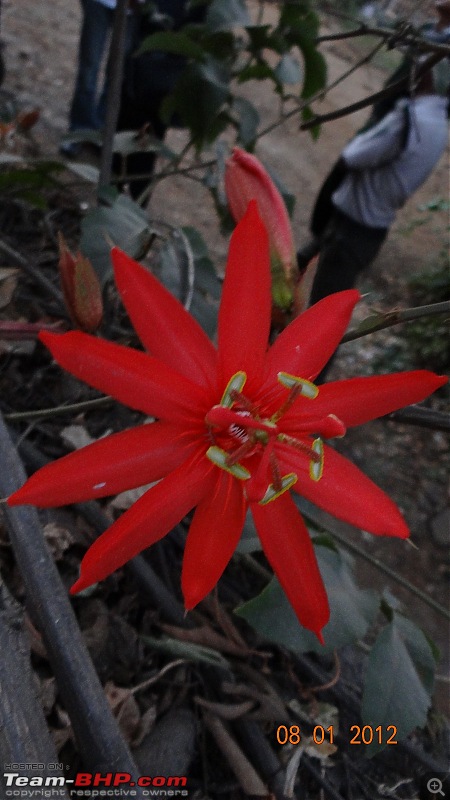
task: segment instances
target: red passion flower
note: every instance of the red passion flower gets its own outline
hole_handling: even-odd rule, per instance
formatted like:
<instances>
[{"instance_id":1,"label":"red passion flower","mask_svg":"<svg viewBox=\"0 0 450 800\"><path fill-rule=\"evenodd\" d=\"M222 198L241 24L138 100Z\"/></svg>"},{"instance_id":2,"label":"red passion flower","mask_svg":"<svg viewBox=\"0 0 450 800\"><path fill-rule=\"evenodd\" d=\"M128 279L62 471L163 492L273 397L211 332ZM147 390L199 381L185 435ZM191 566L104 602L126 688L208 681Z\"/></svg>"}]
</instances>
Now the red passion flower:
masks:
<instances>
[{"instance_id":1,"label":"red passion flower","mask_svg":"<svg viewBox=\"0 0 450 800\"><path fill-rule=\"evenodd\" d=\"M217 349L182 305L145 269L115 247L112 252L116 283L128 313L147 353L78 332L55 334L44 332L39 335L58 363L79 379L158 420L100 440L39 470L8 501L10 505L31 504L48 507L107 496L138 486L154 483L89 549L81 565L81 574L71 591L76 592L98 582L165 535L195 506L186 542L182 573L182 588L187 609L193 608L217 584L239 541L246 513L249 507L264 550L301 623L319 636L329 617L329 606L310 538L289 490L295 491L343 520L374 534L407 538L409 530L396 505L356 467L324 441L341 435L349 428L423 399L447 380L425 371L343 380L317 387L313 382L341 340L359 295L355 289L328 296L295 319L268 349L271 297L268 235L253 201L232 235L219 315Z\"/></svg>"}]
</instances>

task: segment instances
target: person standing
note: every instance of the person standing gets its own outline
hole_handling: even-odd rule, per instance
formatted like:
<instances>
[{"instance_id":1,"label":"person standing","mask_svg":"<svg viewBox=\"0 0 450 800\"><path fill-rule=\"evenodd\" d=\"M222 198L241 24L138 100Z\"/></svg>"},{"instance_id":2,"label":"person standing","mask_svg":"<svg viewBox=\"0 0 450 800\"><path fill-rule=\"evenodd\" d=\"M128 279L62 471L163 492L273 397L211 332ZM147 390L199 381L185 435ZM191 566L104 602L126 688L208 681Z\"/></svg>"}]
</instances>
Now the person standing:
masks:
<instances>
[{"instance_id":1,"label":"person standing","mask_svg":"<svg viewBox=\"0 0 450 800\"><path fill-rule=\"evenodd\" d=\"M434 93L431 73L426 73L413 98L398 100L395 107L376 125L352 139L341 153L343 176L331 196L331 206L329 218L317 245L319 257L310 299L311 305L328 294L354 287L360 273L372 263L386 238L396 216L397 211L426 180L444 153L448 140L448 116L449 96ZM298 254L298 263L302 265L302 250Z\"/></svg>"},{"instance_id":2,"label":"person standing","mask_svg":"<svg viewBox=\"0 0 450 800\"><path fill-rule=\"evenodd\" d=\"M99 87L99 77L107 46L109 42L117 0L81 0L83 16L79 42L76 81L69 114L69 132L83 130L102 130L105 118L108 71L107 67L103 85ZM60 151L64 156L73 157L79 153L81 146L79 142L61 142ZM134 16L129 12L129 23L127 29L126 52L134 45ZM133 7L137 7L142 0L134 0Z\"/></svg>"}]
</instances>

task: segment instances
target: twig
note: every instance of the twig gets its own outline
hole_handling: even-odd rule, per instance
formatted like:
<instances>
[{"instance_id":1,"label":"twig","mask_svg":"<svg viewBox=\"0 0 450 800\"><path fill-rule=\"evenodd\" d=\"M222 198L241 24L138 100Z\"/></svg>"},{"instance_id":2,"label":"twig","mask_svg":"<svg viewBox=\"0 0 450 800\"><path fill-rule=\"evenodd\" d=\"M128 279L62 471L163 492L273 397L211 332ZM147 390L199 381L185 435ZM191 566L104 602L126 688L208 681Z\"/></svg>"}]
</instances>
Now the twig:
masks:
<instances>
[{"instance_id":1,"label":"twig","mask_svg":"<svg viewBox=\"0 0 450 800\"><path fill-rule=\"evenodd\" d=\"M45 542L36 510L27 506L11 508L3 507L14 553L24 581L28 603L42 635L65 706L69 714L80 752L86 767L99 771L124 770L138 777L138 771L112 714L82 637L66 592ZM22 485L26 475L0 415L0 451L2 455L2 469L0 475L0 495L8 496ZM137 797L143 797L139 789Z\"/></svg>"},{"instance_id":2,"label":"twig","mask_svg":"<svg viewBox=\"0 0 450 800\"><path fill-rule=\"evenodd\" d=\"M63 295L46 276L17 251L11 247L4 241L0 239L0 253L8 258L8 260L20 268L32 277L34 281L38 284L57 301L60 307L64 309Z\"/></svg>"},{"instance_id":3,"label":"twig","mask_svg":"<svg viewBox=\"0 0 450 800\"><path fill-rule=\"evenodd\" d=\"M405 309L399 309L375 314L368 317L359 324L357 328L346 333L342 339L341 343L352 341L366 335L398 324L404 322L410 321L429 316L433 316L443 314L450 314L450 301L443 301L437 303Z\"/></svg>"},{"instance_id":4,"label":"twig","mask_svg":"<svg viewBox=\"0 0 450 800\"><path fill-rule=\"evenodd\" d=\"M446 413L416 405L412 405L403 409L393 412L387 416L387 419L397 422L415 425L447 433L450 432L450 415Z\"/></svg>"},{"instance_id":5,"label":"twig","mask_svg":"<svg viewBox=\"0 0 450 800\"><path fill-rule=\"evenodd\" d=\"M114 135L116 131L119 112L124 63L128 0L118 0L115 10L113 27L108 64L108 83L103 146L101 156L98 188L109 185L111 178Z\"/></svg>"},{"instance_id":6,"label":"twig","mask_svg":"<svg viewBox=\"0 0 450 800\"><path fill-rule=\"evenodd\" d=\"M303 513L313 522L326 530L330 531L335 539L344 547L356 555L365 560L381 572L405 588L427 605L439 614L446 619L450 619L450 611L442 606L427 594L377 558L369 554L362 548L347 539L345 535L338 530L339 528L351 531L352 527L343 522L337 521L325 512L318 509L313 508L313 506L302 499L300 502L300 507Z\"/></svg>"},{"instance_id":7,"label":"twig","mask_svg":"<svg viewBox=\"0 0 450 800\"><path fill-rule=\"evenodd\" d=\"M320 785L327 799L332 800L344 800L343 796L335 790L333 786L324 775L322 775L320 771L308 756L304 755L303 760L303 766L314 778L316 782Z\"/></svg>"},{"instance_id":8,"label":"twig","mask_svg":"<svg viewBox=\"0 0 450 800\"><path fill-rule=\"evenodd\" d=\"M286 775L285 770L257 723L252 720L243 718L236 721L233 726L246 753L257 766L262 776L269 786L276 800L284 800L285 796L284 788Z\"/></svg>"},{"instance_id":9,"label":"twig","mask_svg":"<svg viewBox=\"0 0 450 800\"><path fill-rule=\"evenodd\" d=\"M268 793L267 788L258 775L250 762L246 757L221 720L217 716L205 711L203 718L206 726L212 734L217 744L239 782L246 795L265 797Z\"/></svg>"},{"instance_id":10,"label":"twig","mask_svg":"<svg viewBox=\"0 0 450 800\"><path fill-rule=\"evenodd\" d=\"M108 396L104 396L99 398L95 398L77 403L68 404L51 408L45 408L22 412L11 412L3 415L6 422L11 422L27 421L34 419L43 419L66 414L78 414L82 412L87 411L108 405L114 402L114 398Z\"/></svg>"},{"instance_id":11,"label":"twig","mask_svg":"<svg viewBox=\"0 0 450 800\"><path fill-rule=\"evenodd\" d=\"M61 332L62 327L60 322L52 323L29 323L17 321L4 320L0 320L0 339L10 341L31 341L36 340L39 333L42 330L53 332Z\"/></svg>"},{"instance_id":12,"label":"twig","mask_svg":"<svg viewBox=\"0 0 450 800\"><path fill-rule=\"evenodd\" d=\"M361 36L377 36L384 40L383 43L391 48L398 45L409 47L422 51L436 53L440 53L444 56L450 55L450 46L444 43L436 43L424 38L416 32L412 32L407 28L392 29L361 24L358 28L348 31L332 34L327 34L317 37L316 42L318 44L331 41L339 41L351 38L357 38Z\"/></svg>"},{"instance_id":13,"label":"twig","mask_svg":"<svg viewBox=\"0 0 450 800\"><path fill-rule=\"evenodd\" d=\"M323 115L317 115L306 122L302 123L300 127L301 130L307 130L320 124L340 118L349 115L358 111L407 88L409 85L409 74L403 78L393 83L381 90L373 94L354 103ZM421 65L417 69L415 73L415 82L446 56L440 52L432 55Z\"/></svg>"}]
</instances>

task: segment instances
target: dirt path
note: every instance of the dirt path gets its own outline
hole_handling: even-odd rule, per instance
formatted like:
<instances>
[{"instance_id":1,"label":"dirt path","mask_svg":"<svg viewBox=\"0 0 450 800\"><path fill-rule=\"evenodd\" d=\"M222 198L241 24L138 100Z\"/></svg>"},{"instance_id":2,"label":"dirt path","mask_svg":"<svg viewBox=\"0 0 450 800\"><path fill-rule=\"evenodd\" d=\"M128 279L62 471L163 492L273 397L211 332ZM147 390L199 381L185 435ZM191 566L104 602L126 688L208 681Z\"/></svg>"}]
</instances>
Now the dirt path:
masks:
<instances>
[{"instance_id":1,"label":"dirt path","mask_svg":"<svg viewBox=\"0 0 450 800\"><path fill-rule=\"evenodd\" d=\"M345 445L355 459L404 509L420 550L406 549L395 542L365 542L372 553L395 566L444 605L448 590L449 567L445 563L446 547L438 544L432 537L433 521L446 510L445 440L441 434L375 422L362 433L356 432ZM6 46L7 75L4 88L14 93L23 105L42 108L41 117L36 133L43 154L56 156L60 136L65 132L69 104L73 85L80 16L79 4L72 0L3 0L1 34ZM418 210L433 199L448 197L448 152L431 177L401 212L381 255L360 288L370 293L360 313L367 313L368 303L390 306L403 303L406 281L412 274L428 269L447 242L448 213L444 211L429 213ZM292 120L263 138L258 145L257 153L268 166L276 172L297 199L294 220L295 237L298 245L306 238L308 218L317 189L342 146L366 118L364 111L323 127L319 140L316 144L307 133L299 132L297 124ZM196 225L204 235L218 266L224 263L228 242L219 235L209 197L202 187L179 178L161 184L152 198L149 212L172 223ZM319 108L324 111L343 106L380 88L384 75L380 68L369 66L360 69L331 93ZM388 336L347 349L336 368L346 374L357 373L371 365L371 361L390 340ZM350 45L335 44L326 48L330 80L348 70L356 55ZM263 83L251 87L251 95L265 124L275 119L277 108ZM420 604L416 618L446 651L448 640L439 618ZM372 572L361 566L361 582L375 580ZM183 142L183 132L170 132L169 143ZM405 603L411 603L411 597L399 592Z\"/></svg>"},{"instance_id":2,"label":"dirt path","mask_svg":"<svg viewBox=\"0 0 450 800\"><path fill-rule=\"evenodd\" d=\"M1 32L5 45L7 73L4 88L13 92L22 104L41 107L41 118L36 133L46 154L55 154L60 136L66 131L68 110L73 86L80 18L80 5L72 0L41 0L38 4L30 0L3 0L2 9ZM307 223L315 194L328 168L334 161L340 149L365 120L367 113L363 111L324 126L319 141L315 144L308 133L299 131L294 119L261 139L256 153L277 173L297 199L293 223L297 244L301 243L307 235ZM436 197L446 197L448 192L448 152L434 173L401 213L373 274L380 271L392 275L408 275L424 268L433 254L442 246L447 216L445 212L436 213L429 224L415 227L424 217L416 208ZM217 231L211 232L211 210L205 192L184 180L176 180L172 184L164 183L154 197L153 209L169 221L198 224L203 227L213 248L223 258L226 251L226 242L217 240ZM318 107L325 112L347 104L380 88L385 75L379 67L367 66L360 68L334 90ZM345 72L355 60L355 49L349 44L329 44L325 49L330 81ZM255 83L248 90L265 126L276 119L277 104L264 83ZM183 138L183 133L174 132L169 135L175 141ZM266 13L271 16L275 10L270 6Z\"/></svg>"}]
</instances>

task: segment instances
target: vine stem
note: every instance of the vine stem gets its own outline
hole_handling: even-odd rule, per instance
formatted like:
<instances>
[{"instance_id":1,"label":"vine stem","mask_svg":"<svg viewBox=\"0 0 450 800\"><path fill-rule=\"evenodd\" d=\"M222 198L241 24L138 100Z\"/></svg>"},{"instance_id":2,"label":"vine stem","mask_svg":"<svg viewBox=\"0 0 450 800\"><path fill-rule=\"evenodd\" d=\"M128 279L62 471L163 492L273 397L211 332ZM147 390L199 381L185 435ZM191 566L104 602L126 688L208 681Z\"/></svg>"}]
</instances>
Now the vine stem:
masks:
<instances>
[{"instance_id":1,"label":"vine stem","mask_svg":"<svg viewBox=\"0 0 450 800\"><path fill-rule=\"evenodd\" d=\"M426 593L374 556L367 553L362 547L349 541L345 535L338 530L338 524L341 528L346 524L338 522L332 518L326 513L314 508L307 501L302 500L299 505L302 514L309 519L312 523L329 532L345 549L368 562L379 571L405 588L444 618L450 621L450 611L436 601ZM352 526L346 526L350 530Z\"/></svg>"},{"instance_id":2,"label":"vine stem","mask_svg":"<svg viewBox=\"0 0 450 800\"><path fill-rule=\"evenodd\" d=\"M450 611L444 607L427 594L398 573L375 557L365 552L363 548L347 540L348 539L334 530L331 535L346 549L365 560L381 572L392 579L400 585L401 585L421 600L445 619L450 620Z\"/></svg>"},{"instance_id":3,"label":"vine stem","mask_svg":"<svg viewBox=\"0 0 450 800\"><path fill-rule=\"evenodd\" d=\"M357 328L346 333L341 341L343 343L355 340L369 334L401 323L418 319L423 317L427 317L442 314L450 314L450 301L442 301L442 302L404 309L395 309L390 311L377 313L368 317L359 324Z\"/></svg>"},{"instance_id":4,"label":"vine stem","mask_svg":"<svg viewBox=\"0 0 450 800\"><path fill-rule=\"evenodd\" d=\"M67 413L78 413L104 406L114 401L114 398L107 396L106 396L85 401L52 408L45 408L27 412L13 412L3 415L5 420L9 422L48 418Z\"/></svg>"}]
</instances>

